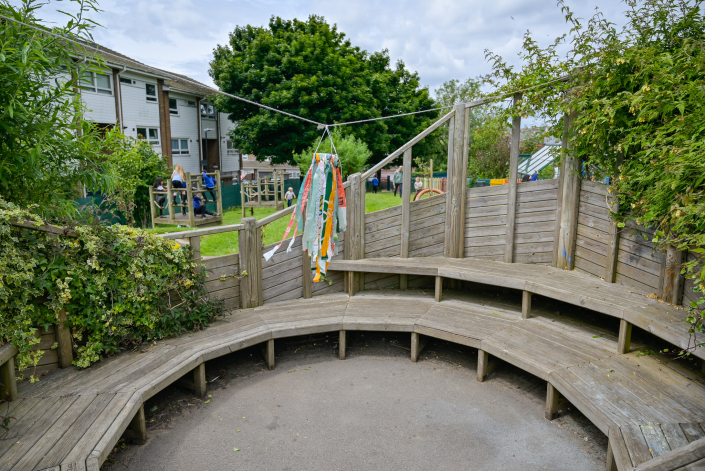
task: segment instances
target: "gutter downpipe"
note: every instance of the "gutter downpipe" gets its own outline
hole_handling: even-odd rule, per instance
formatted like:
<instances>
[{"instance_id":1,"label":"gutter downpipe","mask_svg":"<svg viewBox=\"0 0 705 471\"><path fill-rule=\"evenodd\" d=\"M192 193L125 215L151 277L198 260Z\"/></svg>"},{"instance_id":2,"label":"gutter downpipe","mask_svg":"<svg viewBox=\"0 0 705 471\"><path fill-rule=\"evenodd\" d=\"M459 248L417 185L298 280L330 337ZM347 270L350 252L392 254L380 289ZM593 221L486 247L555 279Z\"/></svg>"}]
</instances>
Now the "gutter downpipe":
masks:
<instances>
[{"instance_id":1,"label":"gutter downpipe","mask_svg":"<svg viewBox=\"0 0 705 471\"><path fill-rule=\"evenodd\" d=\"M120 131L123 135L125 127L123 111L122 96L120 77L121 73L126 72L127 66L123 64L123 69L117 73L118 82L116 85L116 91L117 89L119 94L118 101L119 105L120 123Z\"/></svg>"}]
</instances>

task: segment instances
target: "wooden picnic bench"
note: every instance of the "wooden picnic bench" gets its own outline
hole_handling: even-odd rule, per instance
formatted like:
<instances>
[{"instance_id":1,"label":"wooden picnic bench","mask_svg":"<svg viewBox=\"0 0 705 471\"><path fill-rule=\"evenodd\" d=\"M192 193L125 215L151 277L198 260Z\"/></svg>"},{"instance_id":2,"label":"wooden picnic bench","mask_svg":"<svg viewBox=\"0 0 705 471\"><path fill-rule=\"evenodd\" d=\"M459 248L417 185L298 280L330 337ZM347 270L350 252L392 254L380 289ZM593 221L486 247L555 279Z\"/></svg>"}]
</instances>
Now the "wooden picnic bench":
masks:
<instances>
[{"instance_id":1,"label":"wooden picnic bench","mask_svg":"<svg viewBox=\"0 0 705 471\"><path fill-rule=\"evenodd\" d=\"M523 316L521 300L510 297L497 298L478 292L467 293L447 292L439 303L431 291L386 291L368 291L352 297L342 293L268 304L254 308L237 310L203 331L165 340L143 349L114 356L84 370L71 368L55 371L34 384L19 384L19 399L10 403L9 415L15 417L6 440L0 442L0 470L98 470L122 435L145 439L144 401L172 383L178 383L202 395L207 391L204 362L253 345L262 344L268 366L274 368L274 340L282 337L338 331L340 359L345 359L346 332L355 330L407 332L411 335L411 358L416 362L428 337L451 341L478 349L477 379L483 381L500 358L547 381L546 417L551 420L569 401L610 437L609 454L613 469L626 470L675 453L698 442L704 433L700 422L705 422L705 381L700 373L694 373L663 357L619 353L619 335L585 321L538 306L533 308L530 317Z\"/></svg>"}]
</instances>

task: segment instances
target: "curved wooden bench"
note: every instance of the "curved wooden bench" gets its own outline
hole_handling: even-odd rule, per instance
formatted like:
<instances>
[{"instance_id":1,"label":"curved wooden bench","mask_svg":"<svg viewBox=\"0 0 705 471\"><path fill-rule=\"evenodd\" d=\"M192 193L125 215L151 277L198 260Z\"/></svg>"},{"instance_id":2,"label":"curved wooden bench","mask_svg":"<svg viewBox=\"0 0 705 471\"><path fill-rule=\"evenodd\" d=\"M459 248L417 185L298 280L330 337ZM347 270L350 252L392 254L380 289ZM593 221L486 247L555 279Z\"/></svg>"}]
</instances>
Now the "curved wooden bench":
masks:
<instances>
[{"instance_id":1,"label":"curved wooden bench","mask_svg":"<svg viewBox=\"0 0 705 471\"><path fill-rule=\"evenodd\" d=\"M547 380L546 417L551 419L562 406L562 398L567 399L610 437L610 456L618 470L625 470L673 452L705 433L698 422L705 421L705 383L701 377L653 356L619 355L616 333L539 308L533 310L531 318L523 318L520 304L478 294L450 294L441 302L422 292L376 291L349 297L344 293L270 304L256 308L237 311L203 331L160 342L137 351L112 357L84 370L69 368L54 372L37 383L20 385L20 399L10 404L10 415L16 417L7 440L0 441L0 469L25 470L97 470L119 439L128 428L136 438L145 438L144 402L169 384L179 382L201 394L205 394L205 361L263 342L268 365L274 367L274 339L312 333L339 332L341 358L345 357L346 330L410 332L412 361L419 357L426 335L478 348L478 380L484 380L494 356Z\"/></svg>"},{"instance_id":2,"label":"curved wooden bench","mask_svg":"<svg viewBox=\"0 0 705 471\"><path fill-rule=\"evenodd\" d=\"M598 278L575 271L567 271L543 265L514 264L474 259L457 259L437 257L423 258L385 258L354 260L332 260L328 268L332 271L436 276L438 280L448 278L519 290L524 293L524 315L528 316L531 309L531 295L535 294L583 307L620 319L620 352L628 353L632 324L682 349L688 348L690 338L685 320L686 315L684 309L647 297L654 295L620 284L608 283ZM705 360L705 349L697 349L691 354ZM441 298L440 283L436 283L437 299Z\"/></svg>"}]
</instances>

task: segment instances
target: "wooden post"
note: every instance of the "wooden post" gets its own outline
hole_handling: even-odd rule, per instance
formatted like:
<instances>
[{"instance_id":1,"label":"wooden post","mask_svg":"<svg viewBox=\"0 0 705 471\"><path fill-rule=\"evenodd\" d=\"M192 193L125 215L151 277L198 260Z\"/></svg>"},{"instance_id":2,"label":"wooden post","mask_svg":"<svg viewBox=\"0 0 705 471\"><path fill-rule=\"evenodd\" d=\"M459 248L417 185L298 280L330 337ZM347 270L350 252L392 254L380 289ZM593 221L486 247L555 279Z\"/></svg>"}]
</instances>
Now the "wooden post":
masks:
<instances>
[{"instance_id":1,"label":"wooden post","mask_svg":"<svg viewBox=\"0 0 705 471\"><path fill-rule=\"evenodd\" d=\"M146 441L146 423L144 409L144 403L139 408L131 422L129 427L133 434L133 439L143 443Z\"/></svg>"},{"instance_id":2,"label":"wooden post","mask_svg":"<svg viewBox=\"0 0 705 471\"><path fill-rule=\"evenodd\" d=\"M346 358L346 331L344 330L340 330L339 333L339 359L341 360L345 360Z\"/></svg>"},{"instance_id":3,"label":"wooden post","mask_svg":"<svg viewBox=\"0 0 705 471\"><path fill-rule=\"evenodd\" d=\"M574 265L574 255L577 230L578 210L581 179L579 174L580 168L578 159L572 155L569 139L577 112L573 111L564 118L564 126L563 147L568 153L564 156L561 168L562 188L561 194L562 198L560 202L561 208L560 219L556 221L559 226L557 244L557 256L556 267L565 269L572 270Z\"/></svg>"},{"instance_id":4,"label":"wooden post","mask_svg":"<svg viewBox=\"0 0 705 471\"><path fill-rule=\"evenodd\" d=\"M436 276L435 279L435 301L437 302L441 302L442 300L442 290L443 280L441 276Z\"/></svg>"},{"instance_id":5,"label":"wooden post","mask_svg":"<svg viewBox=\"0 0 705 471\"><path fill-rule=\"evenodd\" d=\"M620 319L620 326L618 340L618 354L624 354L629 353L630 349L631 336L632 330L632 324L623 319Z\"/></svg>"},{"instance_id":6,"label":"wooden post","mask_svg":"<svg viewBox=\"0 0 705 471\"><path fill-rule=\"evenodd\" d=\"M155 228L156 209L155 204L156 204L155 199L154 190L152 186L149 186L149 203L150 207L151 223L151 228Z\"/></svg>"},{"instance_id":7,"label":"wooden post","mask_svg":"<svg viewBox=\"0 0 705 471\"><path fill-rule=\"evenodd\" d=\"M206 393L206 382L205 361L199 365L193 370L193 375L194 391L196 395L200 397L204 397Z\"/></svg>"},{"instance_id":8,"label":"wooden post","mask_svg":"<svg viewBox=\"0 0 705 471\"><path fill-rule=\"evenodd\" d=\"M604 280L609 283L614 283L615 281L616 269L618 257L620 233L617 222L612 220L610 222L608 246L607 247L607 255ZM617 213L619 209L619 203L615 195L609 194L609 198L610 208L613 213Z\"/></svg>"},{"instance_id":9,"label":"wooden post","mask_svg":"<svg viewBox=\"0 0 705 471\"><path fill-rule=\"evenodd\" d=\"M223 210L222 201L222 184L221 180L220 171L216 169L215 175L216 173L216 188L217 194L216 205L216 211L218 215L222 217Z\"/></svg>"},{"instance_id":10,"label":"wooden post","mask_svg":"<svg viewBox=\"0 0 705 471\"><path fill-rule=\"evenodd\" d=\"M667 302L676 305L680 304L682 298L684 282L680 272L684 257L685 252L677 250L675 246L670 245L667 247L666 258L665 275L663 285L663 299Z\"/></svg>"},{"instance_id":11,"label":"wooden post","mask_svg":"<svg viewBox=\"0 0 705 471\"><path fill-rule=\"evenodd\" d=\"M444 245L444 256L450 258L462 258L464 250L465 208L467 196L467 167L466 162L467 156L463 155L466 149L466 141L468 137L468 120L466 120L465 103L454 105L454 116L449 119L448 180Z\"/></svg>"},{"instance_id":12,"label":"wooden post","mask_svg":"<svg viewBox=\"0 0 705 471\"><path fill-rule=\"evenodd\" d=\"M363 228L360 227L362 219L360 212L365 210L360 207L363 200L361 194L361 174L357 173L347 177L350 183L348 197L346 198L348 202L347 211L347 228L345 240L346 245L345 256L346 260L359 260L363 256L361 244L361 235ZM358 291L364 289L360 285L360 277L358 273L352 272L348 272L347 279L348 284L347 289L349 295L352 296Z\"/></svg>"},{"instance_id":13,"label":"wooden post","mask_svg":"<svg viewBox=\"0 0 705 471\"><path fill-rule=\"evenodd\" d=\"M261 281L259 268L260 248L257 244L256 223L256 219L247 217L242 219L241 222L245 227L239 231L239 251L241 275L244 275L240 282L240 297L243 308L252 308L260 305L259 292L259 288Z\"/></svg>"},{"instance_id":14,"label":"wooden post","mask_svg":"<svg viewBox=\"0 0 705 471\"><path fill-rule=\"evenodd\" d=\"M195 213L193 209L193 195L191 183L191 177L189 172L186 172L185 180L187 185L186 190L187 195L185 204L188 211L189 219L189 224L191 228L196 228Z\"/></svg>"},{"instance_id":15,"label":"wooden post","mask_svg":"<svg viewBox=\"0 0 705 471\"><path fill-rule=\"evenodd\" d=\"M483 350L479 349L478 350L477 378L478 382L483 382L485 378L494 368L494 364L490 362L490 358L488 353Z\"/></svg>"},{"instance_id":16,"label":"wooden post","mask_svg":"<svg viewBox=\"0 0 705 471\"><path fill-rule=\"evenodd\" d=\"M517 190L517 182L519 158L519 153L521 129L521 116L517 110L522 97L522 93L516 93L513 98L513 104L515 114L512 121L512 127L510 153L508 198L507 207L507 219L505 241L504 263L513 263L516 212Z\"/></svg>"},{"instance_id":17,"label":"wooden post","mask_svg":"<svg viewBox=\"0 0 705 471\"><path fill-rule=\"evenodd\" d=\"M0 400L4 400L8 402L12 402L18 398L18 393L15 374L14 356L10 356L0 367ZM16 354L17 350L9 344L7 344L5 349L0 350L0 353L7 353Z\"/></svg>"},{"instance_id":18,"label":"wooden post","mask_svg":"<svg viewBox=\"0 0 705 471\"><path fill-rule=\"evenodd\" d=\"M530 317L532 297L532 293L528 291L524 290L522 293L522 318L527 319Z\"/></svg>"},{"instance_id":19,"label":"wooden post","mask_svg":"<svg viewBox=\"0 0 705 471\"><path fill-rule=\"evenodd\" d=\"M558 411L564 408L567 402L561 396L558 390L554 388L550 381L547 385L546 407L545 414L545 418L551 421L555 419L558 415Z\"/></svg>"},{"instance_id":20,"label":"wooden post","mask_svg":"<svg viewBox=\"0 0 705 471\"><path fill-rule=\"evenodd\" d=\"M401 247L400 258L409 258L409 242L410 220L410 197L411 193L410 189L411 183L411 175L412 149L410 148L403 153L403 172L402 197L402 211L401 234Z\"/></svg>"},{"instance_id":21,"label":"wooden post","mask_svg":"<svg viewBox=\"0 0 705 471\"><path fill-rule=\"evenodd\" d=\"M422 351L427 343L428 337L422 336L415 332L411 332L411 361L417 362L419 358Z\"/></svg>"},{"instance_id":22,"label":"wooden post","mask_svg":"<svg viewBox=\"0 0 705 471\"><path fill-rule=\"evenodd\" d=\"M55 324L56 339L58 346L59 368L66 368L72 365L73 358L73 353L72 338L70 329L67 325L67 315L65 309L61 309L58 316L59 323Z\"/></svg>"},{"instance_id":23,"label":"wooden post","mask_svg":"<svg viewBox=\"0 0 705 471\"><path fill-rule=\"evenodd\" d=\"M190 246L192 251L192 257L197 266L201 264L201 257L200 240L200 236L189 237Z\"/></svg>"},{"instance_id":24,"label":"wooden post","mask_svg":"<svg viewBox=\"0 0 705 471\"><path fill-rule=\"evenodd\" d=\"M245 181L241 178L240 182L240 186L241 206L241 218L245 218L245 190L244 192L245 185Z\"/></svg>"},{"instance_id":25,"label":"wooden post","mask_svg":"<svg viewBox=\"0 0 705 471\"><path fill-rule=\"evenodd\" d=\"M303 292L303 298L308 299L312 297L312 283L311 262L311 258L307 252L302 251L302 260Z\"/></svg>"},{"instance_id":26,"label":"wooden post","mask_svg":"<svg viewBox=\"0 0 705 471\"><path fill-rule=\"evenodd\" d=\"M175 197L172 193L172 182L171 178L167 180L167 200L169 215L169 219L173 221L175 218L175 212L174 205Z\"/></svg>"},{"instance_id":27,"label":"wooden post","mask_svg":"<svg viewBox=\"0 0 705 471\"><path fill-rule=\"evenodd\" d=\"M274 171L276 172L273 172L274 202L275 212L279 210L279 191L278 172ZM268 189L268 184L267 187Z\"/></svg>"},{"instance_id":28,"label":"wooden post","mask_svg":"<svg viewBox=\"0 0 705 471\"><path fill-rule=\"evenodd\" d=\"M265 349L264 353L266 362L269 370L273 370L275 367L274 343L274 339L269 339L265 345Z\"/></svg>"}]
</instances>

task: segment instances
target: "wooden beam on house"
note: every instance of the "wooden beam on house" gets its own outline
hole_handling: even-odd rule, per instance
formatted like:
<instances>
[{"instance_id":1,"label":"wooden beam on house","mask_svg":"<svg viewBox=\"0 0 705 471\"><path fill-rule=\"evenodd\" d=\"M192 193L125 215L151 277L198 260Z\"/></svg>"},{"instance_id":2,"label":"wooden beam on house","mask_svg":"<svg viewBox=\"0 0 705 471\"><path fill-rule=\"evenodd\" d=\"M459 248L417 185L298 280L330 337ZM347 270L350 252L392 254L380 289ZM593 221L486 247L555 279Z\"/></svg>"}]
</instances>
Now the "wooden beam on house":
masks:
<instances>
[{"instance_id":1,"label":"wooden beam on house","mask_svg":"<svg viewBox=\"0 0 705 471\"><path fill-rule=\"evenodd\" d=\"M518 167L519 163L519 154L521 130L521 116L517 110L522 97L522 93L516 93L513 98L513 106L515 110L512 122L511 142L510 146L509 181L507 207L507 217L504 258L505 263L513 263L516 213Z\"/></svg>"}]
</instances>

